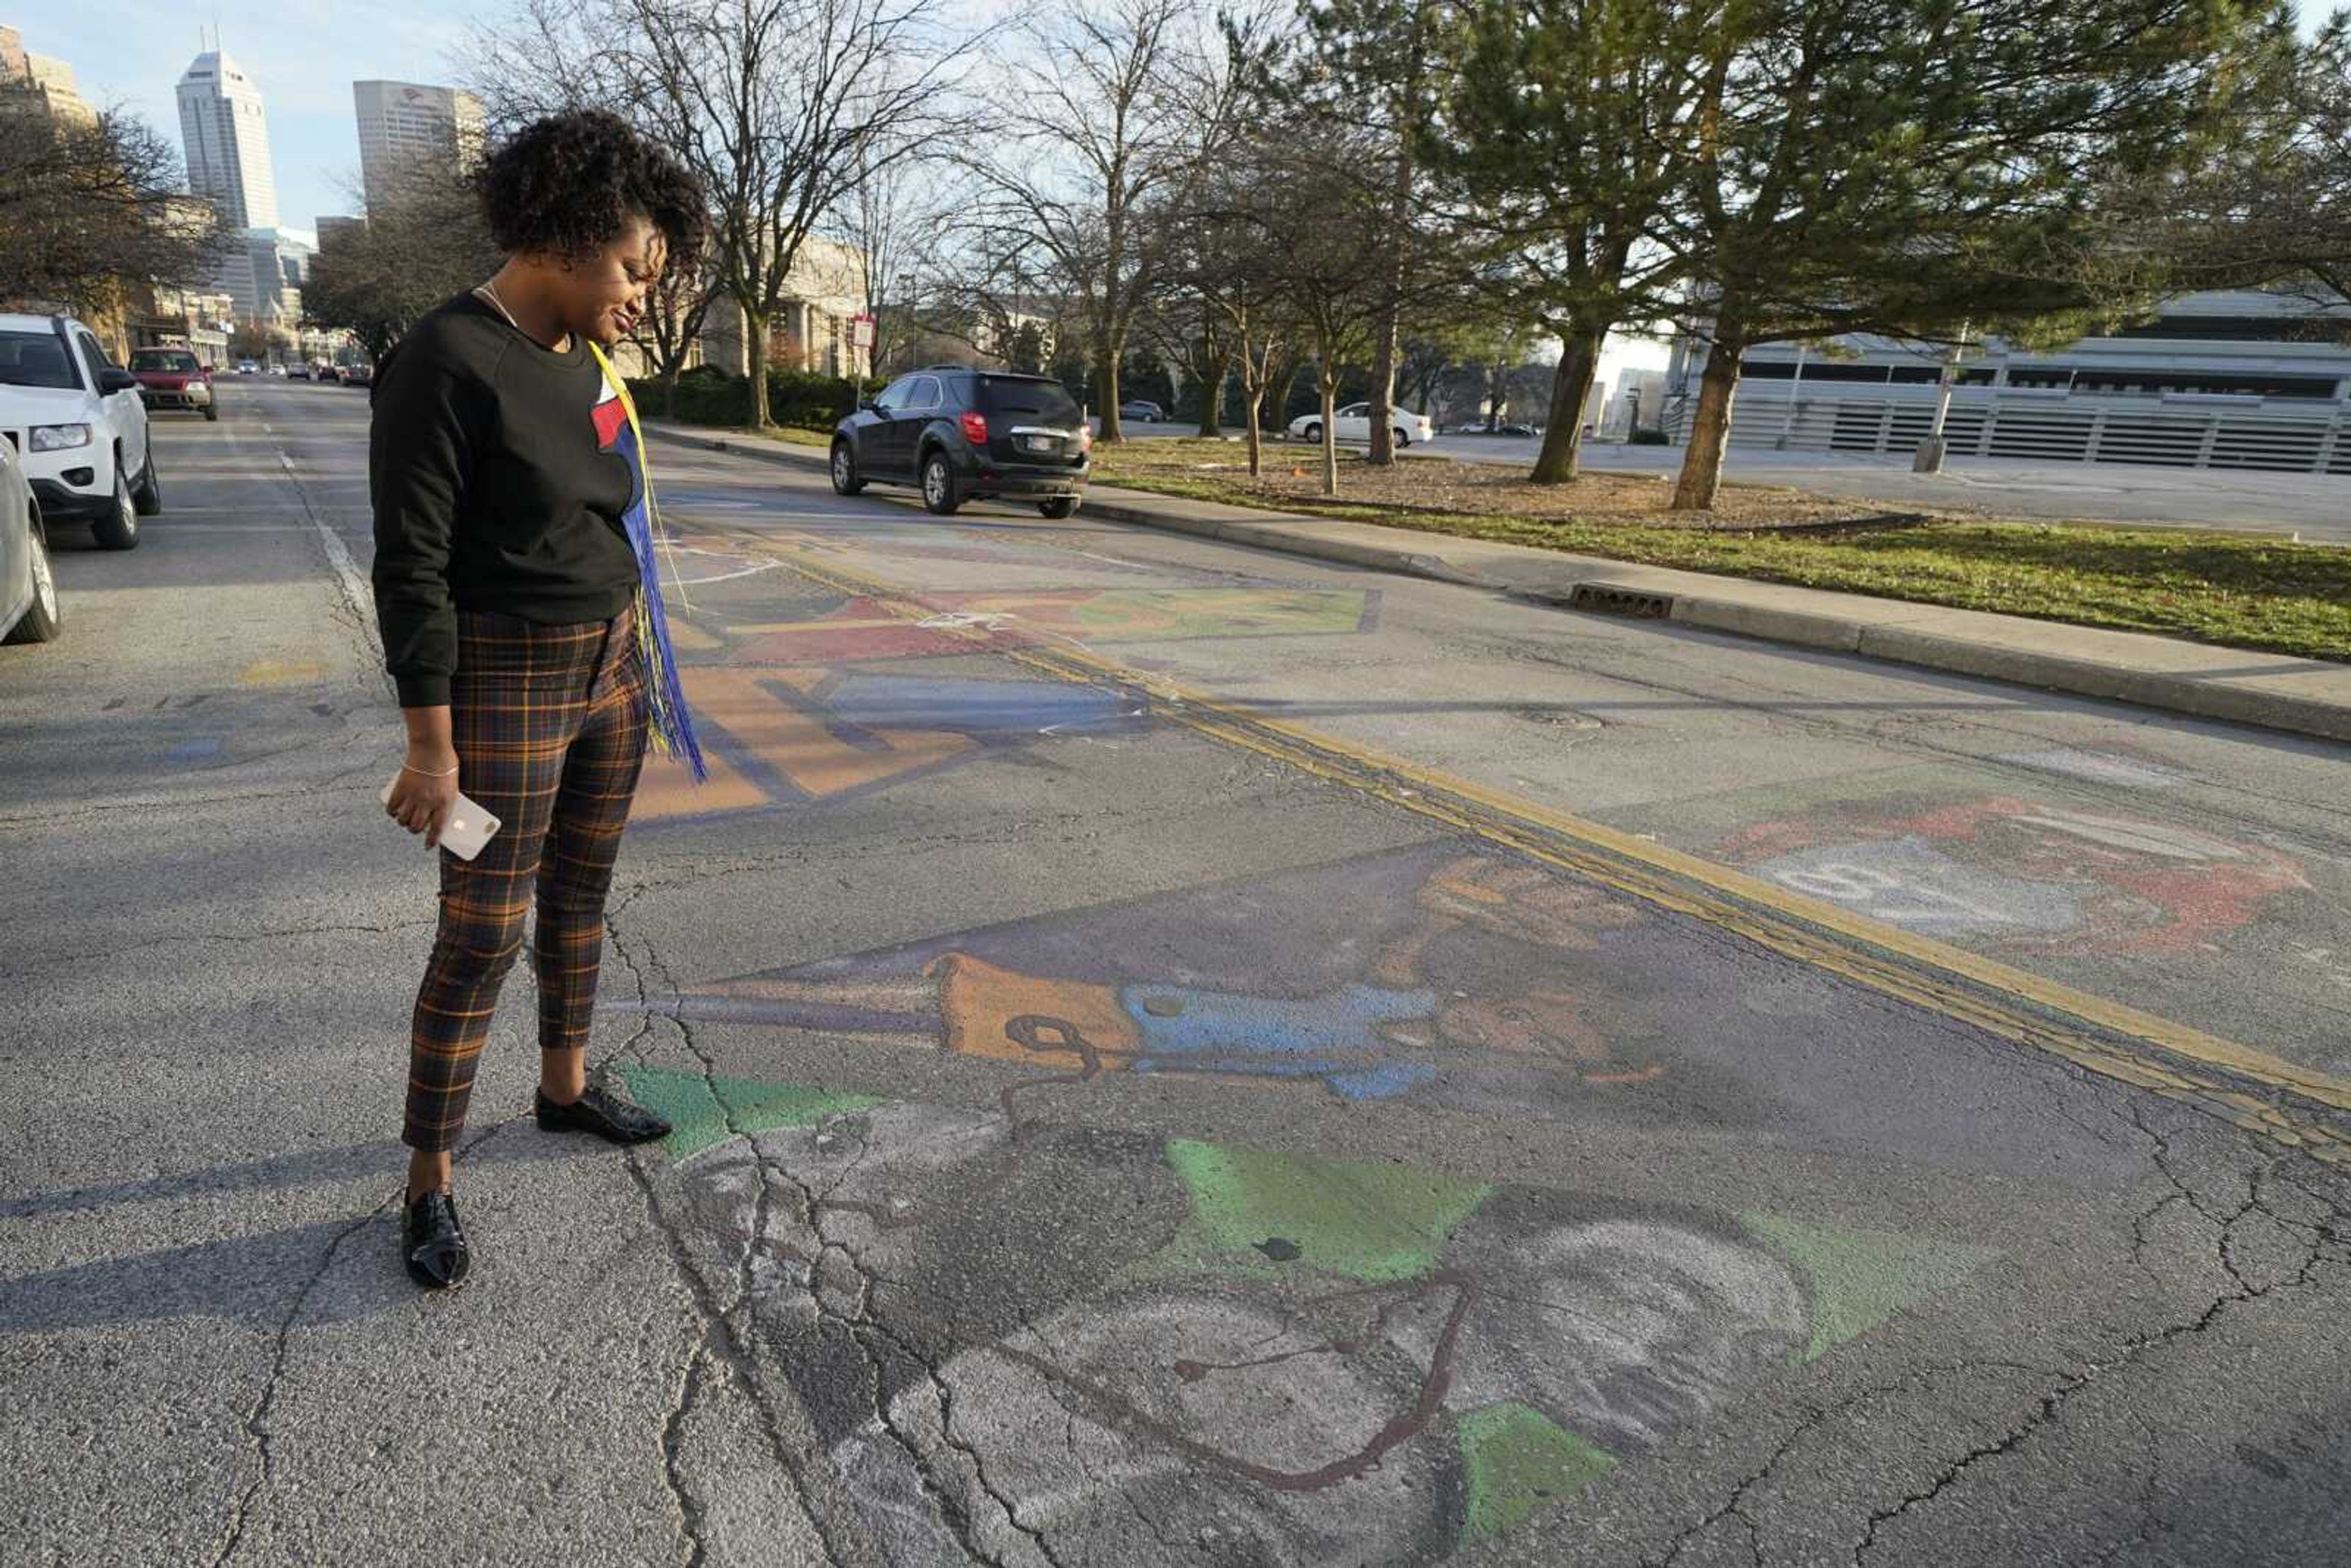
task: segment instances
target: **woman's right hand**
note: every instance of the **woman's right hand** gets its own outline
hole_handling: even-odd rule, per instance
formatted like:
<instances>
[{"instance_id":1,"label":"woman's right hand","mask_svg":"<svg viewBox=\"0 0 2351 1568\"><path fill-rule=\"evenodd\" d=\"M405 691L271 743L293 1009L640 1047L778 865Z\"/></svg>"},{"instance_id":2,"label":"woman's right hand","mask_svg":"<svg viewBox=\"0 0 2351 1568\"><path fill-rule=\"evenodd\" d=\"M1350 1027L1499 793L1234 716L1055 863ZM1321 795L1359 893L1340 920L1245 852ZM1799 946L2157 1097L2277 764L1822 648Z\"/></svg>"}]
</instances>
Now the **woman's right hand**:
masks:
<instances>
[{"instance_id":1,"label":"woman's right hand","mask_svg":"<svg viewBox=\"0 0 2351 1568\"><path fill-rule=\"evenodd\" d=\"M454 750L434 754L421 754L413 747L394 780L385 808L387 814L413 833L424 833L428 848L437 848L458 793L458 759Z\"/></svg>"}]
</instances>

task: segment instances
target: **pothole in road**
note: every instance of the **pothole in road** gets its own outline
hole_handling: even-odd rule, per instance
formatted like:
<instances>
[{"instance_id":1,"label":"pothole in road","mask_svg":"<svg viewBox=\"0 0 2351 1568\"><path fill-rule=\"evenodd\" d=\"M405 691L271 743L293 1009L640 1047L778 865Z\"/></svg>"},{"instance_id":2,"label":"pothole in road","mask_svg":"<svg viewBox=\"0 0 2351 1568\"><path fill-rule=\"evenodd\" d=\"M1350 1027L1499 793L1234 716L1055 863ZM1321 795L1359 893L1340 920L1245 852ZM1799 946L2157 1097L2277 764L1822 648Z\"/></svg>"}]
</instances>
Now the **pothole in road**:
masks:
<instances>
[{"instance_id":1,"label":"pothole in road","mask_svg":"<svg viewBox=\"0 0 2351 1568\"><path fill-rule=\"evenodd\" d=\"M1574 731L1593 731L1604 727L1604 721L1592 716L1570 709L1552 707L1529 707L1512 710L1510 716L1524 722L1552 728Z\"/></svg>"}]
</instances>

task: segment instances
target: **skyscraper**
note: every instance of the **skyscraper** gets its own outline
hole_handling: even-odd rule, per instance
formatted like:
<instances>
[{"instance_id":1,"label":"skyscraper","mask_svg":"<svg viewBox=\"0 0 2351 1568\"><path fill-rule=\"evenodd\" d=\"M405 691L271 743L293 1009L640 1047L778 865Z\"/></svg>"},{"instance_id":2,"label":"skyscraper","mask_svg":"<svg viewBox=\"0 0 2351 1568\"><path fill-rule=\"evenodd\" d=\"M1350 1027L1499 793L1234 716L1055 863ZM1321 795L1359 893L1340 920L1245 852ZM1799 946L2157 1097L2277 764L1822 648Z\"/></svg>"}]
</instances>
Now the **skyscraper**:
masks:
<instances>
[{"instance_id":1,"label":"skyscraper","mask_svg":"<svg viewBox=\"0 0 2351 1568\"><path fill-rule=\"evenodd\" d=\"M479 153L483 134L482 103L469 92L444 87L380 80L353 82L364 191L371 209L386 200L392 182L402 169L424 160L443 163L454 172L470 165Z\"/></svg>"},{"instance_id":2,"label":"skyscraper","mask_svg":"<svg viewBox=\"0 0 2351 1568\"><path fill-rule=\"evenodd\" d=\"M191 188L218 204L227 227L237 230L277 228L278 212L262 99L257 88L224 51L216 49L198 55L178 83L177 96Z\"/></svg>"}]
</instances>

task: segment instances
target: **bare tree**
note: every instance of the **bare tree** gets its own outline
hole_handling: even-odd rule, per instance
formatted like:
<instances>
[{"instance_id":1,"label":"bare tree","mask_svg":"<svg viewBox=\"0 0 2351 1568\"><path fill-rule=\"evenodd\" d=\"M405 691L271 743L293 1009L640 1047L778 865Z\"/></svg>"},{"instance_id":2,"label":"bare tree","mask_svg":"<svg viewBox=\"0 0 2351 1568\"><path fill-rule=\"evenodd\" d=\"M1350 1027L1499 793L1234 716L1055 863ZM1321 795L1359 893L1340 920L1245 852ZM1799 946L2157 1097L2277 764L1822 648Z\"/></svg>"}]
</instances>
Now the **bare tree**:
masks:
<instances>
[{"instance_id":1,"label":"bare tree","mask_svg":"<svg viewBox=\"0 0 2351 1568\"><path fill-rule=\"evenodd\" d=\"M313 327L350 331L372 359L380 360L420 317L496 271L499 257L474 192L451 164L421 159L380 178L364 228L328 234L302 288L304 319Z\"/></svg>"},{"instance_id":2,"label":"bare tree","mask_svg":"<svg viewBox=\"0 0 2351 1568\"><path fill-rule=\"evenodd\" d=\"M1325 119L1279 127L1260 146L1260 163L1246 205L1267 277L1314 365L1320 395L1322 492L1337 494L1336 394L1344 371L1371 358L1390 298L1382 237L1384 221L1375 192L1367 192L1357 176L1365 132Z\"/></svg>"},{"instance_id":3,"label":"bare tree","mask_svg":"<svg viewBox=\"0 0 2351 1568\"><path fill-rule=\"evenodd\" d=\"M915 343L926 328L914 304L921 281L935 264L935 247L952 200L937 162L914 157L876 158L877 149L863 154L862 168L828 226L856 253L863 309L875 322L870 365L877 371Z\"/></svg>"},{"instance_id":4,"label":"bare tree","mask_svg":"<svg viewBox=\"0 0 2351 1568\"><path fill-rule=\"evenodd\" d=\"M1231 371L1235 348L1231 321L1194 275L1168 289L1143 313L1140 322L1141 334L1153 350L1184 380L1200 385L1202 401L1197 434L1204 438L1220 438L1224 385Z\"/></svg>"},{"instance_id":5,"label":"bare tree","mask_svg":"<svg viewBox=\"0 0 2351 1568\"><path fill-rule=\"evenodd\" d=\"M141 120L111 110L87 122L50 118L37 90L14 81L0 84L0 300L57 304L85 314L103 314L145 287L195 288L208 282L226 251L217 210L184 193L179 160L164 139Z\"/></svg>"},{"instance_id":6,"label":"bare tree","mask_svg":"<svg viewBox=\"0 0 2351 1568\"><path fill-rule=\"evenodd\" d=\"M1437 107L1458 50L1462 7L1450 0L1318 0L1301 8L1309 22L1317 79L1306 98L1323 114L1363 134L1352 140L1356 162L1346 171L1361 182L1378 220L1373 240L1378 248L1381 302L1371 347L1369 462L1381 466L1395 462L1393 410L1405 308L1426 285L1434 263L1433 232L1425 222L1427 182L1415 136Z\"/></svg>"},{"instance_id":7,"label":"bare tree","mask_svg":"<svg viewBox=\"0 0 2351 1568\"><path fill-rule=\"evenodd\" d=\"M943 26L946 0L528 0L519 20L489 39L499 66L483 83L507 115L533 105L590 101L625 114L665 143L702 179L714 206L713 274L742 322L753 426L768 423L767 372L770 327L791 296L792 274L807 240L837 214L852 192L910 155L951 89L956 55Z\"/></svg>"},{"instance_id":8,"label":"bare tree","mask_svg":"<svg viewBox=\"0 0 2351 1568\"><path fill-rule=\"evenodd\" d=\"M1198 374L1213 373L1217 385L1207 395L1215 399L1228 373L1238 371L1250 475L1261 473L1263 411L1266 396L1277 389L1285 396L1302 361L1301 329L1289 306L1288 236L1272 209L1280 197L1267 152L1278 141L1248 134L1237 138L1195 190L1189 209L1169 215L1176 255L1172 277L1178 295L1196 308L1182 313L1180 330L1188 341L1196 329L1203 360L1216 359ZM1216 404L1204 406L1203 434L1210 433Z\"/></svg>"},{"instance_id":9,"label":"bare tree","mask_svg":"<svg viewBox=\"0 0 2351 1568\"><path fill-rule=\"evenodd\" d=\"M1005 62L991 95L1001 132L967 160L980 187L969 231L994 235L984 270L998 277L1047 274L1082 314L1106 441L1119 441L1119 366L1135 335L1138 318L1165 277L1172 249L1167 225L1151 221L1153 211L1180 210L1192 185L1223 152L1236 128L1244 79L1231 41L1257 37L1252 26L1228 37L1215 32L1192 0L1094 0L1073 8L1051 7L1025 21L1018 35L1027 46ZM1040 252L1046 265L1019 261L1018 252Z\"/></svg>"}]
</instances>

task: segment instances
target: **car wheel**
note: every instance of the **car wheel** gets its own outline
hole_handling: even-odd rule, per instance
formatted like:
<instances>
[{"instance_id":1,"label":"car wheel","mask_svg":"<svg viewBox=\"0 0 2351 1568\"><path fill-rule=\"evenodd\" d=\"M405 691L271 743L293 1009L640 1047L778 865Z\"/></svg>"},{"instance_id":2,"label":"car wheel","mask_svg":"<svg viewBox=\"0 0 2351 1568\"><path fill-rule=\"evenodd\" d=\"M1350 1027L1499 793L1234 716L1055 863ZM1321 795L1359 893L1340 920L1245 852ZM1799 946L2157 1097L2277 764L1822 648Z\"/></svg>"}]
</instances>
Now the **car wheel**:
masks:
<instances>
[{"instance_id":1,"label":"car wheel","mask_svg":"<svg viewBox=\"0 0 2351 1568\"><path fill-rule=\"evenodd\" d=\"M61 622L61 611L43 530L37 516L31 519L27 538L32 579L32 598L26 612L3 639L9 643L37 643L50 642L57 636Z\"/></svg>"},{"instance_id":2,"label":"car wheel","mask_svg":"<svg viewBox=\"0 0 2351 1568\"><path fill-rule=\"evenodd\" d=\"M1309 443L1320 443L1322 436L1322 426L1317 423L1309 424L1301 432L1301 438Z\"/></svg>"},{"instance_id":3,"label":"car wheel","mask_svg":"<svg viewBox=\"0 0 2351 1568\"><path fill-rule=\"evenodd\" d=\"M1079 507L1079 498L1074 497L1047 498L1038 503L1039 511L1045 518L1052 520L1062 520L1073 516Z\"/></svg>"},{"instance_id":4,"label":"car wheel","mask_svg":"<svg viewBox=\"0 0 2351 1568\"><path fill-rule=\"evenodd\" d=\"M926 508L935 515L948 516L956 512L963 502L958 495L951 465L945 450L934 449L925 460L922 471L922 493Z\"/></svg>"},{"instance_id":5,"label":"car wheel","mask_svg":"<svg viewBox=\"0 0 2351 1568\"><path fill-rule=\"evenodd\" d=\"M217 403L207 403L204 410L204 416L207 422L217 422L219 416Z\"/></svg>"},{"instance_id":6,"label":"car wheel","mask_svg":"<svg viewBox=\"0 0 2351 1568\"><path fill-rule=\"evenodd\" d=\"M1403 428L1396 428L1393 433L1395 444L1397 449L1402 449L1409 446L1411 442L1407 434Z\"/></svg>"},{"instance_id":7,"label":"car wheel","mask_svg":"<svg viewBox=\"0 0 2351 1568\"><path fill-rule=\"evenodd\" d=\"M852 497L861 494L866 484L857 473L853 454L848 442L841 439L833 444L831 459L831 473L832 487L840 496Z\"/></svg>"},{"instance_id":8,"label":"car wheel","mask_svg":"<svg viewBox=\"0 0 2351 1568\"><path fill-rule=\"evenodd\" d=\"M139 484L132 492L132 502L138 517L156 516L162 508L159 476L152 448L152 436L148 445L144 470Z\"/></svg>"},{"instance_id":9,"label":"car wheel","mask_svg":"<svg viewBox=\"0 0 2351 1568\"><path fill-rule=\"evenodd\" d=\"M97 542L106 549L126 550L136 547L140 538L139 515L129 483L118 467L111 516L93 523L93 533Z\"/></svg>"}]
</instances>

